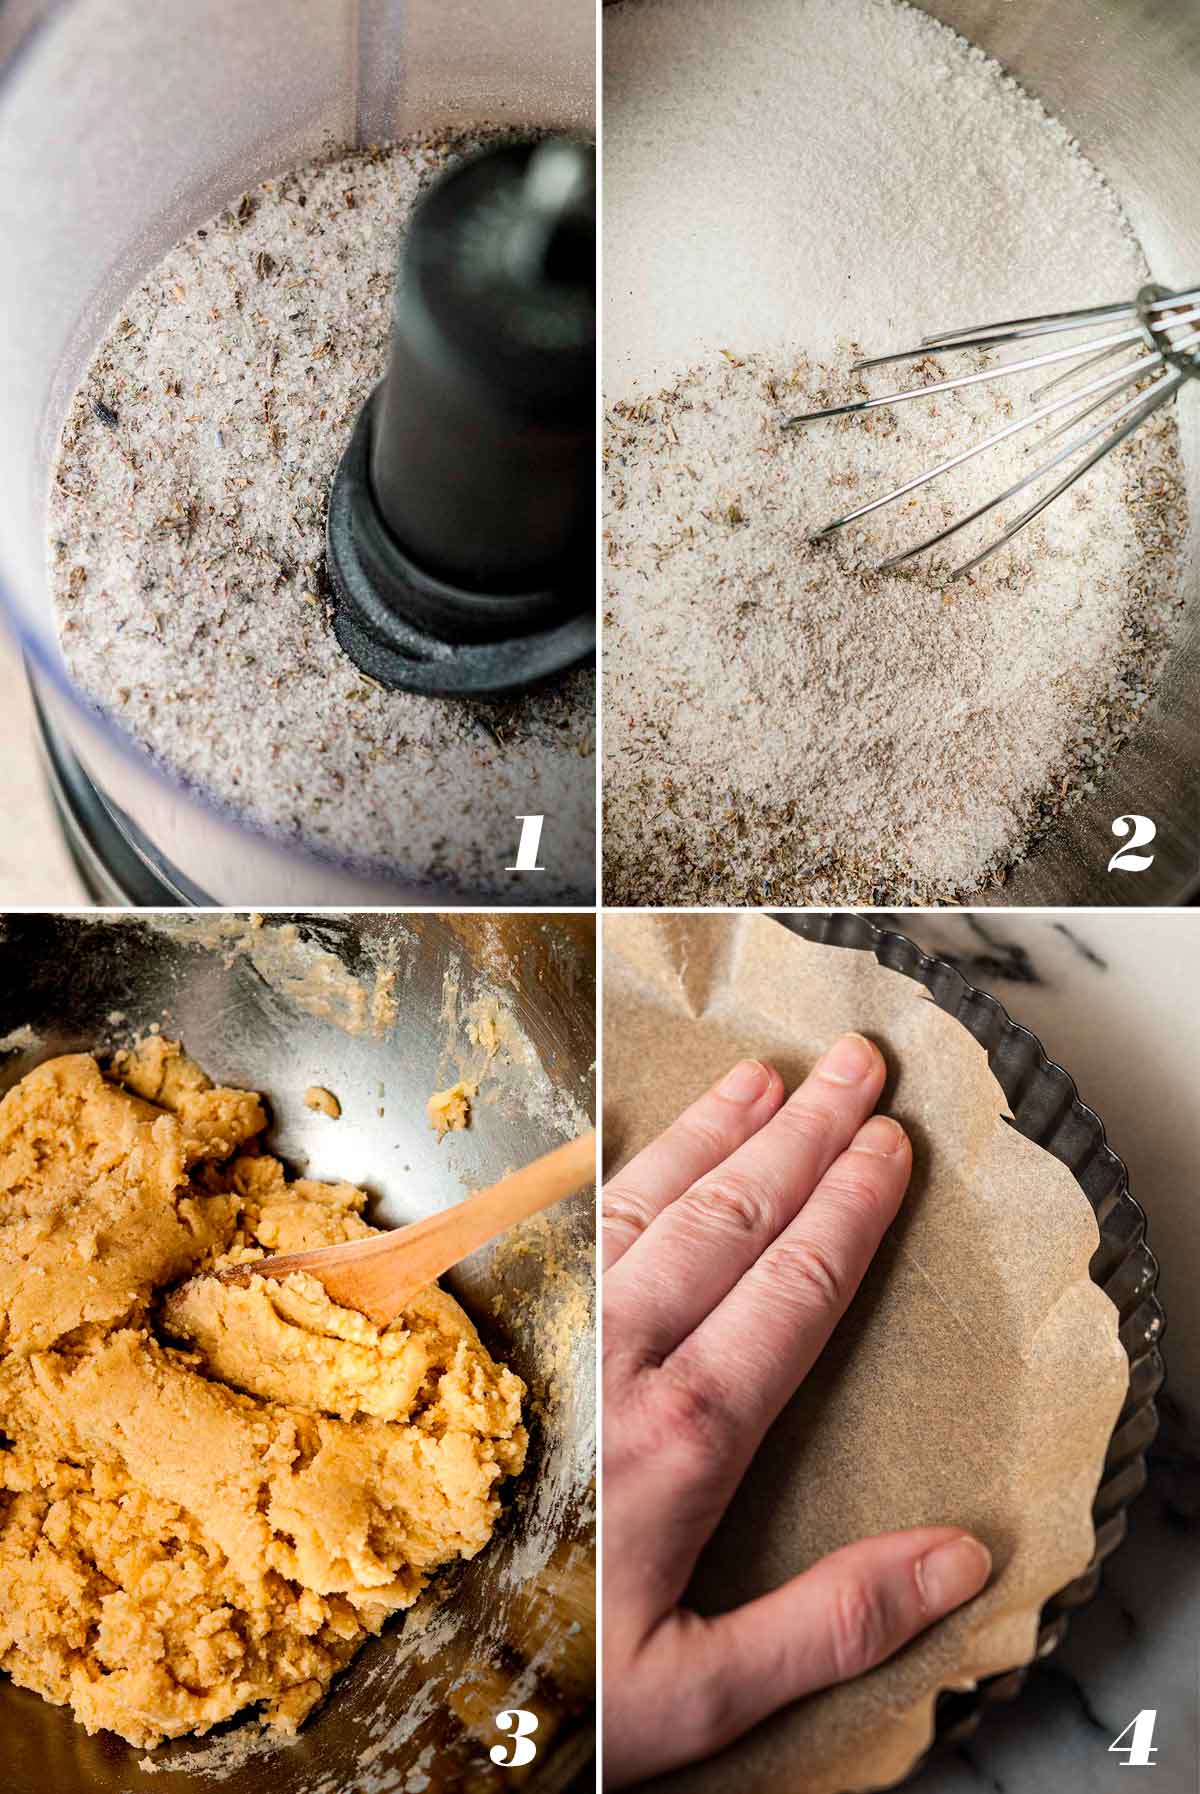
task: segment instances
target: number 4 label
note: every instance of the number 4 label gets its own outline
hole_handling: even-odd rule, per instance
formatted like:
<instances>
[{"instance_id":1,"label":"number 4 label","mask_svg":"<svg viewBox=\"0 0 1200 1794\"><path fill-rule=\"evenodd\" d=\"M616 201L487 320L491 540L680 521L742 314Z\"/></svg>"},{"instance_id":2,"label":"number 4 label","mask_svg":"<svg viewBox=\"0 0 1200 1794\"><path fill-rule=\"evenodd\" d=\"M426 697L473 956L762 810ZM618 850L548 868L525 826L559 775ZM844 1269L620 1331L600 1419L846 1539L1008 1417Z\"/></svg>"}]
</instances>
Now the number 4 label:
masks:
<instances>
[{"instance_id":1,"label":"number 4 label","mask_svg":"<svg viewBox=\"0 0 1200 1794\"><path fill-rule=\"evenodd\" d=\"M1158 1749L1152 1742L1157 1713L1157 1709L1144 1709L1129 1723L1107 1749L1113 1753L1124 1755L1126 1759L1124 1766L1154 1766L1152 1759Z\"/></svg>"}]
</instances>

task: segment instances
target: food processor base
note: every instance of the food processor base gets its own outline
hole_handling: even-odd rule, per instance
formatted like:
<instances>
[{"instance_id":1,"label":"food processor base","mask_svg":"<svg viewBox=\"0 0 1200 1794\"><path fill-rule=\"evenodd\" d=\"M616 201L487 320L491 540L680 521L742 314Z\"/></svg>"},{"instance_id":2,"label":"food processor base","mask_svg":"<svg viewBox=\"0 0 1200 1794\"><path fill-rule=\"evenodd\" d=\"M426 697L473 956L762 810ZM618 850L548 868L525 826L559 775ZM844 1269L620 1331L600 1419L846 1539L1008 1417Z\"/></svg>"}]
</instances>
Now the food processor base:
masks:
<instances>
[{"instance_id":1,"label":"food processor base","mask_svg":"<svg viewBox=\"0 0 1200 1794\"><path fill-rule=\"evenodd\" d=\"M52 801L71 856L92 902L101 907L161 908L213 907L215 901L164 860L145 839L140 830L103 795L49 721L34 692L34 710L41 759Z\"/></svg>"},{"instance_id":2,"label":"food processor base","mask_svg":"<svg viewBox=\"0 0 1200 1794\"><path fill-rule=\"evenodd\" d=\"M554 591L529 595L523 600L460 590L420 570L389 534L372 495L369 471L371 434L379 407L378 388L362 411L334 479L327 521L327 566L336 601L334 628L339 644L362 671L389 688L450 697L492 696L523 690L589 658L595 647L595 611L587 587L581 587L574 610ZM466 639L447 639L456 621L467 631Z\"/></svg>"}]
</instances>

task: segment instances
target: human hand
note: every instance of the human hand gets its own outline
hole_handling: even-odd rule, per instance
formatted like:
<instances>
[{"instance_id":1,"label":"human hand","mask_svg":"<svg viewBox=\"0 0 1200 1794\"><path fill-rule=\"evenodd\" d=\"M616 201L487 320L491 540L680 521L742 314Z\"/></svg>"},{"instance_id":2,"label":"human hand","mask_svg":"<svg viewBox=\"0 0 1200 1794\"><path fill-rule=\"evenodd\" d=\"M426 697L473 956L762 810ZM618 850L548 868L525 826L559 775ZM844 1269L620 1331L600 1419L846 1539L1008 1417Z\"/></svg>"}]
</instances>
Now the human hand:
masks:
<instances>
[{"instance_id":1,"label":"human hand","mask_svg":"<svg viewBox=\"0 0 1200 1794\"><path fill-rule=\"evenodd\" d=\"M982 1588L991 1570L987 1548L957 1527L925 1527L863 1540L835 1552L781 1587L727 1614L704 1618L680 1605L695 1565L770 1425L805 1377L849 1303L902 1200L911 1170L911 1145L897 1122L872 1114L886 1079L881 1053L859 1035L836 1042L786 1103L779 1073L754 1061L739 1064L615 1177L604 1191L604 1757L606 1786L616 1788L713 1753L785 1703L866 1671Z\"/></svg>"}]
</instances>

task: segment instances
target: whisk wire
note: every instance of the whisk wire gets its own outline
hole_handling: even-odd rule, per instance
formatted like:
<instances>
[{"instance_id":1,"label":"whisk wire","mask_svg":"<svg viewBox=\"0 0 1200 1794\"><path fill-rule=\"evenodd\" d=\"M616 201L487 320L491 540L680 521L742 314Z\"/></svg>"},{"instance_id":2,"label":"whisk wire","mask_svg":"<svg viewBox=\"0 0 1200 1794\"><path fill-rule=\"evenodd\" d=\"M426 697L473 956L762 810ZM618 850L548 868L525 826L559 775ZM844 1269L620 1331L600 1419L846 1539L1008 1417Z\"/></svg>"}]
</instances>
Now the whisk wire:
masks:
<instances>
[{"instance_id":1,"label":"whisk wire","mask_svg":"<svg viewBox=\"0 0 1200 1794\"><path fill-rule=\"evenodd\" d=\"M1124 369L1095 379L1085 387L1062 397L1004 426L983 440L959 452L900 486L832 521L811 534L809 540L818 540L904 496L1065 407L1076 403L1078 399L1103 388L1114 389L1104 393L1101 402L1130 381L1130 376ZM1133 377L1141 380L1149 360ZM1157 355L1156 359L1161 365L1162 357Z\"/></svg>"},{"instance_id":2,"label":"whisk wire","mask_svg":"<svg viewBox=\"0 0 1200 1794\"><path fill-rule=\"evenodd\" d=\"M919 347L857 362L853 372L961 349L993 348L1011 342L1128 322L1128 327L1088 340L917 387L781 419L784 428L877 409L1064 362L1071 364L1030 395L1031 411L924 472L810 533L809 541L818 541L904 496L1061 410L1071 408L1073 414L1028 446L1040 448L1065 436L1132 386L1138 390L1089 429L993 497L918 544L881 562L881 571L892 569L935 547L1087 450L1086 457L972 558L949 575L953 579L965 575L998 550L1176 395L1186 379L1200 374L1200 328L1188 328L1200 324L1200 287L1175 292L1147 285L1132 303L1045 314L926 336ZM1049 399L1048 395L1092 369L1125 355L1135 347L1135 358Z\"/></svg>"},{"instance_id":3,"label":"whisk wire","mask_svg":"<svg viewBox=\"0 0 1200 1794\"><path fill-rule=\"evenodd\" d=\"M1070 381L1089 368L1127 353L1135 345L1124 343L1103 349L1094 354L1087 355L1073 367L1068 367L1057 374L1048 382L1030 393L1030 403L1039 403L1049 392ZM1140 354L1142 345L1138 343L1137 347Z\"/></svg>"},{"instance_id":4,"label":"whisk wire","mask_svg":"<svg viewBox=\"0 0 1200 1794\"><path fill-rule=\"evenodd\" d=\"M1008 332L1050 332L1067 329L1082 328L1111 319L1134 314L1137 310L1135 302L1120 302L1072 311L1040 314L946 330L927 335L920 340L927 347L950 345L955 339Z\"/></svg>"},{"instance_id":5,"label":"whisk wire","mask_svg":"<svg viewBox=\"0 0 1200 1794\"><path fill-rule=\"evenodd\" d=\"M1045 433L1039 440L1039 445L1045 445L1071 430L1074 426L1113 397L1126 385L1139 383L1152 368L1164 370L1167 364L1163 355L1156 351L1153 356L1143 358L1128 370L1126 378L1122 383L1064 423ZM1183 351L1200 346L1200 330L1189 333L1176 344L1177 350ZM1086 395L1088 388L1076 388L1069 396L1074 400ZM1161 377L1156 372L1155 379Z\"/></svg>"},{"instance_id":6,"label":"whisk wire","mask_svg":"<svg viewBox=\"0 0 1200 1794\"><path fill-rule=\"evenodd\" d=\"M1161 356L1156 355L1127 371L1123 379L1079 411L1039 437L1036 443L1026 445L1026 454L1034 447L1043 447L1067 434L1086 418L1107 404L1128 386L1141 384L1148 376L1148 370L1158 368L1151 377L1156 381L1161 378L1162 370L1165 366ZM1067 396L1069 401L1075 402L1086 393L1087 388L1074 391Z\"/></svg>"},{"instance_id":7,"label":"whisk wire","mask_svg":"<svg viewBox=\"0 0 1200 1794\"><path fill-rule=\"evenodd\" d=\"M1175 374L1165 384L1170 390L1156 391L1151 401L1144 392L1137 394L1079 439L1070 443L1051 458L969 513L920 543L880 563L879 572L891 570L938 545L1041 479L1102 436L1107 435L1122 418L1136 411L1141 413L1128 429L1117 433L1046 498L1046 503L1063 491L1090 466L1171 396L1185 376ZM1005 533L972 561L957 569L951 577L957 577L978 563L1032 520L1045 506L1040 502L1021 515ZM1156 381L1155 388L1163 388L1164 382Z\"/></svg>"},{"instance_id":8,"label":"whisk wire","mask_svg":"<svg viewBox=\"0 0 1200 1794\"><path fill-rule=\"evenodd\" d=\"M1188 376L1178 373L1156 384L1156 389L1120 429L1108 435L1086 459L1032 506L1018 516L1003 533L967 562L955 569L951 577L958 578L967 575L1020 532L1092 467L1136 431L1156 411L1171 399ZM1077 452L1081 444L1077 444L1064 455ZM1038 476L1049 470L1042 468Z\"/></svg>"},{"instance_id":9,"label":"whisk wire","mask_svg":"<svg viewBox=\"0 0 1200 1794\"><path fill-rule=\"evenodd\" d=\"M1072 329L1090 327L1094 320L1089 320L1086 326L1067 326L1057 323L1022 329L1014 329L1001 332L985 331L943 343L923 341L917 347L857 361L852 365L851 372L858 373L903 360L927 358L938 350L993 349L1015 341L1026 341L1039 336L1061 335ZM1113 341L1146 341L1145 333L1140 327ZM1063 349L1060 357L1079 355L1080 351L1072 346ZM1129 311L1112 316L1112 322L1133 315Z\"/></svg>"},{"instance_id":10,"label":"whisk wire","mask_svg":"<svg viewBox=\"0 0 1200 1794\"><path fill-rule=\"evenodd\" d=\"M991 367L921 387L850 402L843 405L795 415L785 420L784 427L795 427L809 422L868 411L910 400L959 389L995 379L1000 372L1007 374L1023 372L1078 356L1079 351L1071 346L1003 365L1002 369ZM1140 328L1099 341L1090 348L1144 340ZM926 351L910 350L899 355L880 359L891 360L925 357ZM880 363L857 363L854 372ZM954 348L969 346L955 343Z\"/></svg>"},{"instance_id":11,"label":"whisk wire","mask_svg":"<svg viewBox=\"0 0 1200 1794\"><path fill-rule=\"evenodd\" d=\"M1143 308L1137 300L1071 311L1043 314L939 332L921 339L924 346L961 346L957 339L1008 332L1049 333L1078 328L1124 316L1137 315L1144 309L1153 314L1165 313L1173 306L1184 305L1200 299L1200 288L1169 293L1156 290Z\"/></svg>"}]
</instances>

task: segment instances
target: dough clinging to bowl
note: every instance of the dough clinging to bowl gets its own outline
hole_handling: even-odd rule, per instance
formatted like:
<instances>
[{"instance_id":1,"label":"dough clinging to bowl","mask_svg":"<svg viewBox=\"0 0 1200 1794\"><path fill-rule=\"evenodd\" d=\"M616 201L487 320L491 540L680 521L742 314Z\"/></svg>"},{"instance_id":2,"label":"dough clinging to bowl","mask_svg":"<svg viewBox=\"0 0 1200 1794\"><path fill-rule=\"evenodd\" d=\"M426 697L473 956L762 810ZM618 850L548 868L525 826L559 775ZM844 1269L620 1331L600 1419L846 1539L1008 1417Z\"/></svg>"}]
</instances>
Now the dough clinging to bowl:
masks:
<instances>
[{"instance_id":1,"label":"dough clinging to bowl","mask_svg":"<svg viewBox=\"0 0 1200 1794\"><path fill-rule=\"evenodd\" d=\"M438 1567L481 1550L500 1512L499 1485L525 1462L521 1380L488 1355L466 1314L444 1291L430 1289L385 1331L298 1286L223 1291L221 1311L188 1312L182 1347L161 1334L155 1294L196 1269L273 1250L300 1249L363 1236L365 1194L351 1185L289 1179L258 1142L266 1114L254 1093L218 1088L171 1043L154 1037L103 1075L93 1057L79 1053L43 1063L0 1101L0 1424L12 1445L0 1455L0 1665L19 1683L72 1708L89 1731L107 1727L139 1746L210 1727L258 1701L270 1724L294 1731L363 1641L397 1609L410 1605Z\"/></svg>"}]
</instances>

